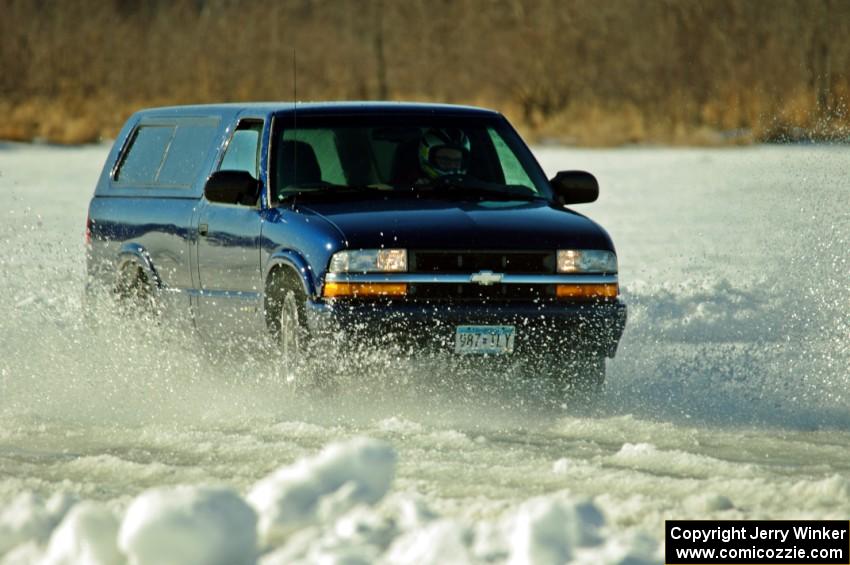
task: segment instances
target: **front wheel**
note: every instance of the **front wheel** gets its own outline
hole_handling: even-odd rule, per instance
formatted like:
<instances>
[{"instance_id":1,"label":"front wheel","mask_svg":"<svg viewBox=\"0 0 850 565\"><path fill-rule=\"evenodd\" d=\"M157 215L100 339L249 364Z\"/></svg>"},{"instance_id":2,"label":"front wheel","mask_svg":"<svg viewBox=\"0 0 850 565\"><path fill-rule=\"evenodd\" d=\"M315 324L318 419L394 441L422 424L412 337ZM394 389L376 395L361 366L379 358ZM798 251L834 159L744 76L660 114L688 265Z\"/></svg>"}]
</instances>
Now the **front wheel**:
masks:
<instances>
[{"instance_id":1,"label":"front wheel","mask_svg":"<svg viewBox=\"0 0 850 565\"><path fill-rule=\"evenodd\" d=\"M303 310L306 297L301 289L296 286L291 280L284 280L277 292L277 304L278 308L276 330L277 343L280 353L281 373L286 381L296 385L304 373L305 349L307 345L308 337L303 314Z\"/></svg>"},{"instance_id":2,"label":"front wheel","mask_svg":"<svg viewBox=\"0 0 850 565\"><path fill-rule=\"evenodd\" d=\"M306 344L305 333L299 310L298 298L295 291L290 289L286 291L281 302L280 325L278 340L285 367L295 370L303 360L303 353L302 349Z\"/></svg>"},{"instance_id":3,"label":"front wheel","mask_svg":"<svg viewBox=\"0 0 850 565\"><path fill-rule=\"evenodd\" d=\"M330 382L318 359L311 354L316 349L305 320L307 297L299 281L291 275L279 277L273 304L276 310L273 327L280 356L280 373L285 382L297 389L330 389Z\"/></svg>"}]
</instances>

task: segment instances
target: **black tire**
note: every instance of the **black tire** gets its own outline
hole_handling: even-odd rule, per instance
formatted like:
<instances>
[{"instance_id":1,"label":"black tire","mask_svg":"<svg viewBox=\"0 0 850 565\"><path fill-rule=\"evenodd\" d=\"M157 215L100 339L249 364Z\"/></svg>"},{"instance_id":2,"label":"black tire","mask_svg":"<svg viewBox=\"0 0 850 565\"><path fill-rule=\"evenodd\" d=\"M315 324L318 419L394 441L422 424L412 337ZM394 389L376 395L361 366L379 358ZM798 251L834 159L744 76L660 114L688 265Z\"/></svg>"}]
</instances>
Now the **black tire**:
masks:
<instances>
[{"instance_id":1,"label":"black tire","mask_svg":"<svg viewBox=\"0 0 850 565\"><path fill-rule=\"evenodd\" d=\"M303 364L305 359L304 350L307 345L307 334L305 330L302 309L300 305L303 298L302 294L290 287L281 289L280 302L278 341L278 346L280 350L284 367L289 371L297 373Z\"/></svg>"},{"instance_id":2,"label":"black tire","mask_svg":"<svg viewBox=\"0 0 850 565\"><path fill-rule=\"evenodd\" d=\"M284 271L277 274L273 283L272 298L269 305L272 311L269 313L270 325L280 356L280 374L284 381L298 390L328 390L332 388L332 382L314 359L313 342L306 323L306 305L307 297L297 276Z\"/></svg>"},{"instance_id":3,"label":"black tire","mask_svg":"<svg viewBox=\"0 0 850 565\"><path fill-rule=\"evenodd\" d=\"M115 288L115 292L118 302L119 313L143 319L155 319L159 311L158 303L154 289L149 278L141 267L134 264L130 264L122 268L118 275Z\"/></svg>"}]
</instances>

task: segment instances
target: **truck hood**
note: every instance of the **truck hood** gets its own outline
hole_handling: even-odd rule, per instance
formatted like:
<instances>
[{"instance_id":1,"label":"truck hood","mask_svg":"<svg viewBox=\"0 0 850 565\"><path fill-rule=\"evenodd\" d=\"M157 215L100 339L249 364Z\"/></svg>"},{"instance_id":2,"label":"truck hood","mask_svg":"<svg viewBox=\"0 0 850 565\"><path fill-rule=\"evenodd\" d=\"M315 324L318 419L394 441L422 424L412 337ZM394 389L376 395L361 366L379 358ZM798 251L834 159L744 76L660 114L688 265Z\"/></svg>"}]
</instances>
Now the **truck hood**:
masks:
<instances>
[{"instance_id":1,"label":"truck hood","mask_svg":"<svg viewBox=\"0 0 850 565\"><path fill-rule=\"evenodd\" d=\"M610 237L598 224L579 214L544 201L522 202L487 201L476 202L394 198L379 201L349 202L302 202L297 207L309 210L335 225L344 235L348 248L392 248L458 250L463 249L504 250L563 249L614 249Z\"/></svg>"}]
</instances>

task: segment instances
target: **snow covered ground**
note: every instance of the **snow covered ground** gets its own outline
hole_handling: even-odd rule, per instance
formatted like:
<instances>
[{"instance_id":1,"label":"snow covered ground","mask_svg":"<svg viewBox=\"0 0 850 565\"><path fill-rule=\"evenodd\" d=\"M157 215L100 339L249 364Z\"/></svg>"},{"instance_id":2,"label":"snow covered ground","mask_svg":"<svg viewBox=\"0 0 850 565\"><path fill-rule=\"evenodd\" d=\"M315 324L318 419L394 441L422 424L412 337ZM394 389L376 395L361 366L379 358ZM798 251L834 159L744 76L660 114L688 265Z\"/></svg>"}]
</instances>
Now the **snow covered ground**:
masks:
<instances>
[{"instance_id":1,"label":"snow covered ground","mask_svg":"<svg viewBox=\"0 0 850 565\"><path fill-rule=\"evenodd\" d=\"M262 563L564 563L660 563L665 518L847 518L850 513L850 205L850 154L845 147L808 146L678 150L645 148L584 151L541 146L536 151L547 171L575 168L596 172L602 187L600 202L577 207L607 227L619 248L621 282L631 317L617 358L609 363L609 387L598 407L539 408L525 393L403 363L378 366L350 381L338 398L295 397L261 358L206 359L194 339L167 327L145 328L107 315L92 329L80 320L85 211L107 147L64 148L0 144L0 453L0 563Z\"/></svg>"}]
</instances>

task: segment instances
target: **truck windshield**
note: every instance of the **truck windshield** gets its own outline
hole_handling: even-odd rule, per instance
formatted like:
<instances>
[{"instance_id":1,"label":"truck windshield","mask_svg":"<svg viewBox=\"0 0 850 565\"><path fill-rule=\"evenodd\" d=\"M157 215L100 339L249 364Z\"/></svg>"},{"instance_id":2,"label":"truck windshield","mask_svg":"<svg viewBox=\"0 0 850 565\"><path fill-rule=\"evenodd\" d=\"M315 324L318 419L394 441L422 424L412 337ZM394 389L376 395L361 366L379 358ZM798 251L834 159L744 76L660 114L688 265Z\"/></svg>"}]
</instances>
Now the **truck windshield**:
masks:
<instances>
[{"instance_id":1,"label":"truck windshield","mask_svg":"<svg viewBox=\"0 0 850 565\"><path fill-rule=\"evenodd\" d=\"M526 200L551 199L551 190L542 171L527 148L514 131L503 119L494 118L421 115L299 116L295 122L290 116L278 121L272 139L270 175L273 201L284 201L295 196L313 198L340 198L352 195L365 197L407 194L425 198Z\"/></svg>"}]
</instances>

